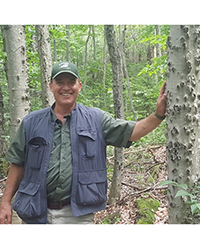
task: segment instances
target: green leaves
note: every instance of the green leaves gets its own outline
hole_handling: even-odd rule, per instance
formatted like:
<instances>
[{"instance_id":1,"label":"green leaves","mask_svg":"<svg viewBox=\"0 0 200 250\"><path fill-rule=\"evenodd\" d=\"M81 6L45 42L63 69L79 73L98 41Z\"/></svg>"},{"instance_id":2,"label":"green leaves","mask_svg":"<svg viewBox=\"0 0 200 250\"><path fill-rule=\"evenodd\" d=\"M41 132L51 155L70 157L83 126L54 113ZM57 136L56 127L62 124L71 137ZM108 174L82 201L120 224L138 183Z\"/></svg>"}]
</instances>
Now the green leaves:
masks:
<instances>
[{"instance_id":1,"label":"green leaves","mask_svg":"<svg viewBox=\"0 0 200 250\"><path fill-rule=\"evenodd\" d=\"M159 73L163 75L165 74L167 69L167 65L166 60L167 62L167 56L166 54L159 57L155 58L153 58L151 59L151 63L146 65L139 73L138 75L140 76L142 74L147 73L151 76L153 75L157 75Z\"/></svg>"},{"instance_id":2,"label":"green leaves","mask_svg":"<svg viewBox=\"0 0 200 250\"><path fill-rule=\"evenodd\" d=\"M147 37L142 40L141 42L144 43L144 42L147 43L147 42L155 46L155 45L160 44L161 47L164 51L166 48L166 42L168 35L155 35L153 36Z\"/></svg>"},{"instance_id":3,"label":"green leaves","mask_svg":"<svg viewBox=\"0 0 200 250\"><path fill-rule=\"evenodd\" d=\"M158 185L171 185L182 189L180 190L178 190L175 196L175 198L180 197L188 197L190 200L185 201L185 203L190 204L190 207L192 215L194 215L196 213L200 212L200 204L197 199L197 194L199 194L200 193L199 186L196 186L192 192L185 191L189 188L188 187L186 184L179 184L176 182L168 180L164 181L163 181Z\"/></svg>"},{"instance_id":4,"label":"green leaves","mask_svg":"<svg viewBox=\"0 0 200 250\"><path fill-rule=\"evenodd\" d=\"M108 54L106 42L104 35L104 25L94 25L94 32L91 32L87 50L87 62L85 62L86 42L90 25L49 25L52 57L54 62L65 60L69 60L78 65L81 81L86 84L86 91L81 93L78 101L86 105L98 107L114 115L112 88L112 69ZM166 52L164 46L166 38L169 32L169 26L164 25L160 25L161 35L155 35L155 25L126 25L124 40L124 50L129 78L131 95L138 120L144 118L155 111L155 107L161 84L155 84L159 81L164 82L163 77L166 70ZM29 82L31 102L31 110L41 109L41 96L42 94L40 74L40 67L35 30L35 25L25 25L26 37L26 47ZM3 52L3 39L0 33L0 82L4 96L4 107L9 118L8 107L8 96L6 76L5 71L6 53ZM125 118L133 121L134 118L130 103L128 90L125 76L124 75L123 86L123 95L125 111ZM157 141L161 142L165 142L165 129L162 124L156 131L156 132L141 139L142 143L145 144ZM157 43L161 44L162 52L162 56L157 58L153 59L153 48ZM119 45L120 38L119 33L119 26L115 25L117 40Z\"/></svg>"},{"instance_id":5,"label":"green leaves","mask_svg":"<svg viewBox=\"0 0 200 250\"><path fill-rule=\"evenodd\" d=\"M141 198L138 200L136 200L137 208L138 206L139 220L138 219L137 224L153 224L153 223L155 220L155 211L157 211L159 206L160 206L160 202L158 200L150 198Z\"/></svg>"},{"instance_id":6,"label":"green leaves","mask_svg":"<svg viewBox=\"0 0 200 250\"><path fill-rule=\"evenodd\" d=\"M176 193L175 198L177 197L184 196L188 196L192 199L196 197L184 190L180 190Z\"/></svg>"},{"instance_id":7,"label":"green leaves","mask_svg":"<svg viewBox=\"0 0 200 250\"><path fill-rule=\"evenodd\" d=\"M188 189L188 186L185 184L179 184L176 182L168 180L160 182L160 184L158 185L162 186L171 184L172 185L177 187L182 188L186 190Z\"/></svg>"},{"instance_id":8,"label":"green leaves","mask_svg":"<svg viewBox=\"0 0 200 250\"><path fill-rule=\"evenodd\" d=\"M194 214L199 212L200 210L200 203L195 203L191 205L191 210L193 216Z\"/></svg>"}]
</instances>

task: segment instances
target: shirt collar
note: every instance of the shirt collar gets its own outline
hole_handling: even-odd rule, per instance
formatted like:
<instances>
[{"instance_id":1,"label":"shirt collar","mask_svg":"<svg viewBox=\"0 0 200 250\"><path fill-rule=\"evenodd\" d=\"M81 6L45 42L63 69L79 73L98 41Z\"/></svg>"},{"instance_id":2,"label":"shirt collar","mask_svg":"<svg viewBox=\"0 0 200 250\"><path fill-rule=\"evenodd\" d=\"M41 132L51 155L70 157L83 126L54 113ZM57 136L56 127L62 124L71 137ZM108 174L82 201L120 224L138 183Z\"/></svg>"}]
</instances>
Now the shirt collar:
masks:
<instances>
[{"instance_id":1,"label":"shirt collar","mask_svg":"<svg viewBox=\"0 0 200 250\"><path fill-rule=\"evenodd\" d=\"M53 121L56 122L59 120L55 114L54 111L55 106L55 102L54 101L53 106L52 104L50 111L51 109L51 116ZM63 117L66 119L67 117L71 117L72 113L71 113L68 115ZM73 109L76 109L76 105L75 108Z\"/></svg>"},{"instance_id":2,"label":"shirt collar","mask_svg":"<svg viewBox=\"0 0 200 250\"><path fill-rule=\"evenodd\" d=\"M51 107L51 117L54 122L56 122L58 119L53 110L54 110L55 106L55 102Z\"/></svg>"}]
</instances>

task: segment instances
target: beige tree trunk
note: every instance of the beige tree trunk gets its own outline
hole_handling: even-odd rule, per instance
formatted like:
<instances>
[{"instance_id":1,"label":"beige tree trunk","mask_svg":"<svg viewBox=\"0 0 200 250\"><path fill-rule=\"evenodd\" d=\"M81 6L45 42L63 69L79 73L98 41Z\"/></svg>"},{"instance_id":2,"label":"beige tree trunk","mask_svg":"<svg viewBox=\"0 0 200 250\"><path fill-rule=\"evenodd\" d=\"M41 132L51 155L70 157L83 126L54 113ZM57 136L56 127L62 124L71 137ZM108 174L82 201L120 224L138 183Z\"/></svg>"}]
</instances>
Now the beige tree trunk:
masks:
<instances>
[{"instance_id":1,"label":"beige tree trunk","mask_svg":"<svg viewBox=\"0 0 200 250\"><path fill-rule=\"evenodd\" d=\"M157 43L154 47L154 58L157 58L161 56L161 47L160 43ZM160 25L155 25L155 36L160 36L161 34L161 30Z\"/></svg>"},{"instance_id":2,"label":"beige tree trunk","mask_svg":"<svg viewBox=\"0 0 200 250\"><path fill-rule=\"evenodd\" d=\"M56 39L53 35L53 62L56 63L57 63L57 46ZM53 30L56 30L56 26L54 24L53 26Z\"/></svg>"},{"instance_id":3,"label":"beige tree trunk","mask_svg":"<svg viewBox=\"0 0 200 250\"><path fill-rule=\"evenodd\" d=\"M7 55L6 68L6 74L8 82L9 88L9 92L10 126L10 133L11 141L15 134L20 124L23 117L29 113L30 108L29 89L28 83L27 62L26 50L25 37L25 31L23 25L4 25L0 28L2 28L2 34L4 41L4 48Z\"/></svg>"},{"instance_id":4,"label":"beige tree trunk","mask_svg":"<svg viewBox=\"0 0 200 250\"><path fill-rule=\"evenodd\" d=\"M114 27L114 25L105 25L105 31L108 48L111 64L112 62L113 82L113 94L114 104L115 114L115 118L124 118L124 108L123 104L122 85L122 61L118 47L116 41L116 37ZM108 199L109 204L111 204L118 200L120 198L121 190L121 171L123 167L123 148L115 148L115 159L114 170L112 180L112 184L110 190L109 201Z\"/></svg>"},{"instance_id":5,"label":"beige tree trunk","mask_svg":"<svg viewBox=\"0 0 200 250\"><path fill-rule=\"evenodd\" d=\"M189 192L195 187L200 179L200 128L199 130L200 120L199 110L200 104L200 30L200 26L174 25L170 27L170 35L167 42L168 48L168 61L167 84L168 109L167 112L167 159L169 180L175 181L180 184L187 184L189 188ZM199 216L192 216L190 210L190 206L184 202L182 197L175 198L175 195L178 189L170 185L168 189L169 209L169 223L175 224L190 223L200 223L200 219Z\"/></svg>"},{"instance_id":6,"label":"beige tree trunk","mask_svg":"<svg viewBox=\"0 0 200 250\"><path fill-rule=\"evenodd\" d=\"M4 111L4 107L3 96L1 86L0 87L0 158L4 157L6 155L7 151L7 142L5 138L5 126Z\"/></svg>"},{"instance_id":7,"label":"beige tree trunk","mask_svg":"<svg viewBox=\"0 0 200 250\"><path fill-rule=\"evenodd\" d=\"M84 74L83 89L83 95L85 95L86 88L86 84L87 80L86 81L87 75L87 67L88 51L88 45L91 34L91 30L92 26L90 25L89 24L88 34L85 45L85 52L84 67Z\"/></svg>"},{"instance_id":8,"label":"beige tree trunk","mask_svg":"<svg viewBox=\"0 0 200 250\"><path fill-rule=\"evenodd\" d=\"M97 51L96 47L97 49L96 42L95 27L94 25L91 26L92 32L93 45L93 49L94 53L93 51L93 58L95 62L97 59L97 52L95 51ZM94 81L95 81L97 77L97 73L95 72L93 72L93 77Z\"/></svg>"},{"instance_id":9,"label":"beige tree trunk","mask_svg":"<svg viewBox=\"0 0 200 250\"><path fill-rule=\"evenodd\" d=\"M49 88L50 76L51 78L52 62L51 52L50 41L48 25L37 25L35 26L37 41L39 58L40 62L41 86L42 84L42 104L43 108L47 107L53 104L54 100L53 94L51 92Z\"/></svg>"},{"instance_id":10,"label":"beige tree trunk","mask_svg":"<svg viewBox=\"0 0 200 250\"><path fill-rule=\"evenodd\" d=\"M67 61L70 61L71 57L70 46L70 25L66 25L66 34L67 42L66 46L67 52L67 56L66 54Z\"/></svg>"},{"instance_id":11,"label":"beige tree trunk","mask_svg":"<svg viewBox=\"0 0 200 250\"><path fill-rule=\"evenodd\" d=\"M124 71L124 74L126 78L127 83L127 87L128 93L130 104L131 110L134 116L134 120L137 121L137 115L135 111L132 98L131 93L129 77L126 61L125 54L124 49L125 51L125 32L126 28L125 26L123 31L123 25L120 25L119 30L120 28L120 51L122 59Z\"/></svg>"},{"instance_id":12,"label":"beige tree trunk","mask_svg":"<svg viewBox=\"0 0 200 250\"><path fill-rule=\"evenodd\" d=\"M106 61L107 55L106 43L106 39L105 28L104 31L104 39L103 54L103 88L105 93L106 85L106 71L107 59ZM106 99L104 94L104 106L106 109L107 105Z\"/></svg>"}]
</instances>

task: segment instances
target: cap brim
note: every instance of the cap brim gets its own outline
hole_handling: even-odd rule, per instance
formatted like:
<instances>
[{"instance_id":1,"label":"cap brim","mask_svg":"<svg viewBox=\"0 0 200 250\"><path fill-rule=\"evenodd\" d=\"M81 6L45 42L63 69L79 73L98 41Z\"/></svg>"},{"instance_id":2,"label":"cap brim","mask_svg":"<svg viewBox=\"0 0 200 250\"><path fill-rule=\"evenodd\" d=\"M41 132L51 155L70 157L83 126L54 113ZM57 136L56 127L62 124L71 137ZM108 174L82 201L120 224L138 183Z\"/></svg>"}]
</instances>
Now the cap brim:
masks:
<instances>
[{"instance_id":1,"label":"cap brim","mask_svg":"<svg viewBox=\"0 0 200 250\"><path fill-rule=\"evenodd\" d=\"M73 75L77 78L78 78L80 77L73 72L69 70L62 70L64 71L60 71L52 77L52 79L56 79L54 78L56 77L62 73L69 73Z\"/></svg>"}]
</instances>

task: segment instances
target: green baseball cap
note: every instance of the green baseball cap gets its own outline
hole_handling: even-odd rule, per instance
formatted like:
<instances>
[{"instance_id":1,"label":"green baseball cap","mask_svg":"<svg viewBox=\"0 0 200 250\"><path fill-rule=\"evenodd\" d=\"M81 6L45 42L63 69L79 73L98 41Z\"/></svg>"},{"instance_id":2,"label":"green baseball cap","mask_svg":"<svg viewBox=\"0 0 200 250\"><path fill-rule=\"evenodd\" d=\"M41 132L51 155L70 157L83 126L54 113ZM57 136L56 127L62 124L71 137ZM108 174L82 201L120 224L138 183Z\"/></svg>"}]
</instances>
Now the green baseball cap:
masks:
<instances>
[{"instance_id":1,"label":"green baseball cap","mask_svg":"<svg viewBox=\"0 0 200 250\"><path fill-rule=\"evenodd\" d=\"M78 78L80 78L79 75L78 70L76 65L70 62L62 62L58 63L53 66L52 71L51 78L53 79L57 76L62 73L69 73L73 75Z\"/></svg>"}]
</instances>

